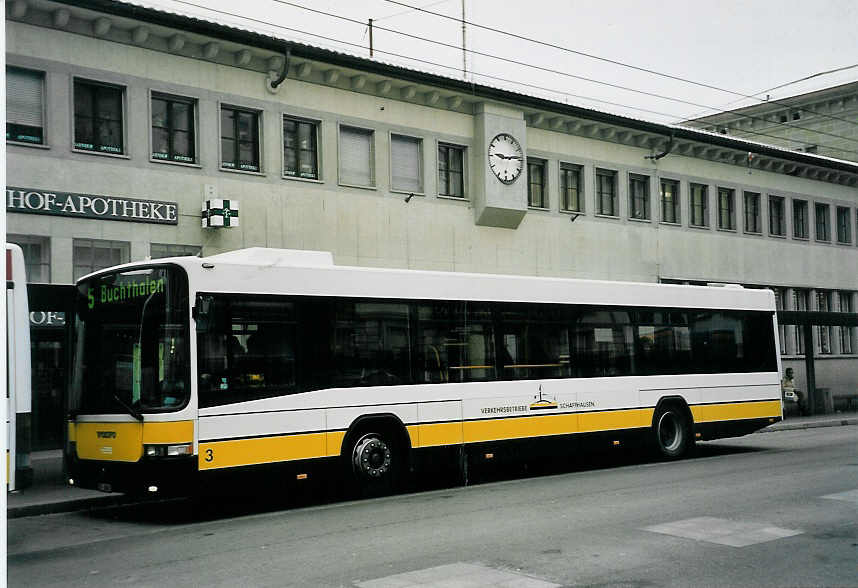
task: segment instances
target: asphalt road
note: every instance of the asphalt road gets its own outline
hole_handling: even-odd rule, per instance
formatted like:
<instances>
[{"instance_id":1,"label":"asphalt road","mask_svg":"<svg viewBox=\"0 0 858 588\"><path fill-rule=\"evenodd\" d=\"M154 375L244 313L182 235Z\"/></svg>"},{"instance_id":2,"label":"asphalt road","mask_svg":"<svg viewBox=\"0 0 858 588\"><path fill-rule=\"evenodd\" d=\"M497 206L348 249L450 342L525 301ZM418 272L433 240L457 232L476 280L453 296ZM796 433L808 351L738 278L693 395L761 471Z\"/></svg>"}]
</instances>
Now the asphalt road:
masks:
<instances>
[{"instance_id":1,"label":"asphalt road","mask_svg":"<svg viewBox=\"0 0 858 588\"><path fill-rule=\"evenodd\" d=\"M421 586L637 586L664 585L701 586L858 586L858 426L778 432L702 444L695 458L667 464L640 457L608 457L608 468L595 459L585 464L557 464L532 471L504 470L473 486L443 488L381 498L326 503L314 493L288 503L256 500L237 503L179 501L117 508L97 512L54 515L9 520L9 586L359 586L370 588Z\"/></svg>"}]
</instances>

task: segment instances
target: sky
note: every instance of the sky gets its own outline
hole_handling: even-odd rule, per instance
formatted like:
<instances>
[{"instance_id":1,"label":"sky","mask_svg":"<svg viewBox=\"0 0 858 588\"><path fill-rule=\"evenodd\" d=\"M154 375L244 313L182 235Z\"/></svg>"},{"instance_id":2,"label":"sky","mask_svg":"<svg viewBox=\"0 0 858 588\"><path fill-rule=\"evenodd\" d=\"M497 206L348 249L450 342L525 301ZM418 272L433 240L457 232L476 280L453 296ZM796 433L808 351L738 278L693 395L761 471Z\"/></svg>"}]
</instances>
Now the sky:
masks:
<instances>
[{"instance_id":1,"label":"sky","mask_svg":"<svg viewBox=\"0 0 858 588\"><path fill-rule=\"evenodd\" d=\"M501 87L562 102L666 124L760 102L741 95L780 98L858 80L858 44L855 40L858 6L857 0L719 0L704 2L689 0L634 1L630 0L570 1L550 0L465 0L466 36L468 78L476 83ZM462 0L243 0L134 0L139 3L229 23L320 46L368 57L367 19L374 19L373 43L377 60L462 79ZM716 90L605 62L610 60L722 89ZM822 72L844 68L837 72L773 90L778 86ZM551 47L481 28L477 24L556 46ZM454 18L445 18L407 8L403 3ZM586 53L601 60L574 53Z\"/></svg>"}]
</instances>

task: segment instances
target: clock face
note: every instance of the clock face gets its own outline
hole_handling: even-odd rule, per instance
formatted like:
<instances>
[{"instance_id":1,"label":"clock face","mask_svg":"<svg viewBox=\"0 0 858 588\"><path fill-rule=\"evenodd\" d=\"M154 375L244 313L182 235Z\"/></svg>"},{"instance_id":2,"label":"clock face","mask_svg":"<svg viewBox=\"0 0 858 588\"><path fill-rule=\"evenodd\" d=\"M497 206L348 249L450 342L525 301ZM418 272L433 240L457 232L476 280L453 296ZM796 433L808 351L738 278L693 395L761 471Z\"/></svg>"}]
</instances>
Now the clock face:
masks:
<instances>
[{"instance_id":1,"label":"clock face","mask_svg":"<svg viewBox=\"0 0 858 588\"><path fill-rule=\"evenodd\" d=\"M522 149L518 141L512 136L506 133L502 133L495 136L490 143L488 149L488 158L489 166L492 171L500 181L507 184L511 184L518 178L522 171L523 167L523 154Z\"/></svg>"}]
</instances>

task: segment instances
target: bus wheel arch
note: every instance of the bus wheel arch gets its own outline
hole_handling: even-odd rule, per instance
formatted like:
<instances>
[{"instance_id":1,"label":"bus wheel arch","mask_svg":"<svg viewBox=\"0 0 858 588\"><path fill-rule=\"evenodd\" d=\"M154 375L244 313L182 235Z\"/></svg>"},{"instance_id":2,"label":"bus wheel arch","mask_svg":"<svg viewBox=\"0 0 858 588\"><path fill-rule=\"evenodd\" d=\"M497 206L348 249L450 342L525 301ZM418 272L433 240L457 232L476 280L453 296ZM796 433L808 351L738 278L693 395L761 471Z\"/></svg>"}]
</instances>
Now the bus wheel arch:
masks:
<instances>
[{"instance_id":1,"label":"bus wheel arch","mask_svg":"<svg viewBox=\"0 0 858 588\"><path fill-rule=\"evenodd\" d=\"M651 437L654 448L660 457L671 460L681 458L687 455L694 445L693 428L694 423L692 414L685 399L679 396L668 396L660 399L653 414Z\"/></svg>"},{"instance_id":2,"label":"bus wheel arch","mask_svg":"<svg viewBox=\"0 0 858 588\"><path fill-rule=\"evenodd\" d=\"M352 423L344 438L341 451L341 456L345 470L351 481L363 490L372 492L396 490L410 464L411 443L406 428L400 419L392 414L374 414L361 416Z\"/></svg>"}]
</instances>

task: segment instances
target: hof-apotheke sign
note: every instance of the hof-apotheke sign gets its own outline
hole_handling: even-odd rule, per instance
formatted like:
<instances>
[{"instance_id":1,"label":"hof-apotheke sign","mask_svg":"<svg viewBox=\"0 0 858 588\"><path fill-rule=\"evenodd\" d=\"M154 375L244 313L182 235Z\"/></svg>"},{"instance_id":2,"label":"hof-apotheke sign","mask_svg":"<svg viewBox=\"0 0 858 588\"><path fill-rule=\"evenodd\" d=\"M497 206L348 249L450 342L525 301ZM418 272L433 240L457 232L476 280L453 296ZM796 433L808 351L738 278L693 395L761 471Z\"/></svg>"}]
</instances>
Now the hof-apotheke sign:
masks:
<instances>
[{"instance_id":1,"label":"hof-apotheke sign","mask_svg":"<svg viewBox=\"0 0 858 588\"><path fill-rule=\"evenodd\" d=\"M81 218L90 218L123 221L177 225L178 203L109 196L73 193L17 187L6 187L6 202L7 212L29 213Z\"/></svg>"}]
</instances>

